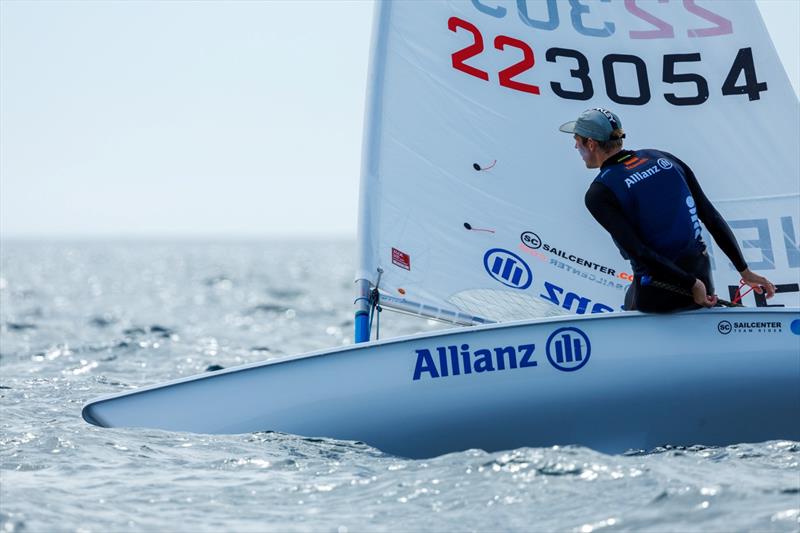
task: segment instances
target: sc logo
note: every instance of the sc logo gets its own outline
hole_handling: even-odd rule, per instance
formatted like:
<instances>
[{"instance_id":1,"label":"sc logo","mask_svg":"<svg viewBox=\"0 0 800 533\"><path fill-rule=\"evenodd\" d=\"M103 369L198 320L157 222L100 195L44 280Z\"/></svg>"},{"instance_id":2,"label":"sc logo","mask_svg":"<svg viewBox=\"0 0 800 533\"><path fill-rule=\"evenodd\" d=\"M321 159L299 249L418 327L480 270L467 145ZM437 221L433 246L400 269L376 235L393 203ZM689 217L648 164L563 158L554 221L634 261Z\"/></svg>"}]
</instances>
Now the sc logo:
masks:
<instances>
[{"instance_id":1,"label":"sc logo","mask_svg":"<svg viewBox=\"0 0 800 533\"><path fill-rule=\"evenodd\" d=\"M718 322L717 328L720 334L726 335L730 333L733 329L732 325L729 321L725 320Z\"/></svg>"},{"instance_id":2,"label":"sc logo","mask_svg":"<svg viewBox=\"0 0 800 533\"><path fill-rule=\"evenodd\" d=\"M542 244L541 240L538 235L533 232L527 231L522 233L520 237L523 244L528 247L532 249L536 249L540 248Z\"/></svg>"}]
</instances>

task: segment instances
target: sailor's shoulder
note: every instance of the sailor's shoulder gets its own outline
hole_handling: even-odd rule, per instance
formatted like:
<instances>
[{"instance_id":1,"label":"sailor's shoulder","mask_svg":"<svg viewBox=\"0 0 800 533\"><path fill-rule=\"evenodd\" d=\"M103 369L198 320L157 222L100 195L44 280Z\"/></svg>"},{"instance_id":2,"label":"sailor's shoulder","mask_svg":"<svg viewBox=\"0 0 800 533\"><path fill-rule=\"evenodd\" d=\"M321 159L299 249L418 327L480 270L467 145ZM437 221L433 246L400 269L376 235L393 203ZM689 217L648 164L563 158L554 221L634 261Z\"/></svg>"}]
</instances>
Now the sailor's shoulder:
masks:
<instances>
[{"instance_id":1,"label":"sailor's shoulder","mask_svg":"<svg viewBox=\"0 0 800 533\"><path fill-rule=\"evenodd\" d=\"M600 169L594 180L596 182L607 184L609 180L612 180L616 177L622 176L626 174L625 167L621 164L612 164L604 167Z\"/></svg>"},{"instance_id":2,"label":"sailor's shoulder","mask_svg":"<svg viewBox=\"0 0 800 533\"><path fill-rule=\"evenodd\" d=\"M634 151L635 156L640 157L654 158L663 157L667 156L668 154L662 150L653 148L645 148Z\"/></svg>"},{"instance_id":3,"label":"sailor's shoulder","mask_svg":"<svg viewBox=\"0 0 800 533\"><path fill-rule=\"evenodd\" d=\"M593 180L596 182L601 182L602 184L603 179L610 174L611 174L614 167L610 166L600 170Z\"/></svg>"},{"instance_id":4,"label":"sailor's shoulder","mask_svg":"<svg viewBox=\"0 0 800 533\"><path fill-rule=\"evenodd\" d=\"M674 162L678 162L678 158L669 152L663 150L651 148L647 148L634 151L636 157L649 159L650 160L667 159Z\"/></svg>"}]
</instances>

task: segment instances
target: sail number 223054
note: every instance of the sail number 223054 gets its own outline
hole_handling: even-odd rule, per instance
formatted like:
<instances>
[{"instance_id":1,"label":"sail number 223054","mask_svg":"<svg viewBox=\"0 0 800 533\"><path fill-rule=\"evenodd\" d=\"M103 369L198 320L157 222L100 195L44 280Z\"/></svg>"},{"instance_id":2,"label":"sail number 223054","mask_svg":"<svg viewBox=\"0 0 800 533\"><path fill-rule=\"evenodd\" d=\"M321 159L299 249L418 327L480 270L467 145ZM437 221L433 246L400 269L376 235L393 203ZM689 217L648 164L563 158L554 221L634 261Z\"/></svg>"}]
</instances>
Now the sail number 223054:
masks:
<instances>
[{"instance_id":1,"label":"sail number 223054","mask_svg":"<svg viewBox=\"0 0 800 533\"><path fill-rule=\"evenodd\" d=\"M646 105L651 99L651 91L646 62L636 55L610 53L602 58L602 68L605 87L608 98L615 103L626 105ZM709 82L699 73L677 72L679 63L701 62L701 53L697 53L669 54L663 55L662 81L667 84L694 84L693 94L681 95L669 92L663 95L667 102L675 106L702 105L709 97ZM497 72L499 85L510 89L536 95L542 93L539 86L514 79L535 66L535 55L533 50L525 41L505 35L497 35L493 41L494 48L504 54L511 55L515 49L517 58L522 53L522 59ZM559 81L550 81L550 88L555 95L561 98L573 100L590 100L594 95L594 85L590 75L589 61L581 51L567 48L553 47L545 50L545 61L557 64L561 59L574 62L569 71L570 79L579 81L580 90L565 89ZM746 94L751 101L760 99L760 93L767 90L767 83L757 81L752 49L748 47L739 49L721 86L723 96ZM456 16L448 19L448 30L457 33L462 30L472 35L472 42L467 46L451 54L453 68L485 81L490 81L490 73L466 63L469 59L484 53L484 39L481 31L473 24ZM615 76L615 66L624 64L634 66L638 88L629 94L621 94ZM742 76L743 84L736 84Z\"/></svg>"}]
</instances>

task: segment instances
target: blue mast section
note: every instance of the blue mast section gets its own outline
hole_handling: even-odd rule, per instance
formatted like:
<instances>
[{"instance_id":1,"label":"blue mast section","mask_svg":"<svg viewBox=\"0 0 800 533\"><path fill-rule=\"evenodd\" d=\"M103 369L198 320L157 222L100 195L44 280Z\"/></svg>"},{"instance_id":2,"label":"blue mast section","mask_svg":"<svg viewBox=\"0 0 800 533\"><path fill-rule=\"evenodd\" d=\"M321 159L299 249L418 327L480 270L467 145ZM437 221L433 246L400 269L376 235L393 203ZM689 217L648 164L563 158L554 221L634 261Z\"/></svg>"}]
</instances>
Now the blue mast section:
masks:
<instances>
[{"instance_id":1,"label":"blue mast section","mask_svg":"<svg viewBox=\"0 0 800 533\"><path fill-rule=\"evenodd\" d=\"M358 285L358 297L356 298L355 329L354 339L356 343L368 342L370 339L369 316L369 301L370 285L369 280L361 279L357 281Z\"/></svg>"}]
</instances>

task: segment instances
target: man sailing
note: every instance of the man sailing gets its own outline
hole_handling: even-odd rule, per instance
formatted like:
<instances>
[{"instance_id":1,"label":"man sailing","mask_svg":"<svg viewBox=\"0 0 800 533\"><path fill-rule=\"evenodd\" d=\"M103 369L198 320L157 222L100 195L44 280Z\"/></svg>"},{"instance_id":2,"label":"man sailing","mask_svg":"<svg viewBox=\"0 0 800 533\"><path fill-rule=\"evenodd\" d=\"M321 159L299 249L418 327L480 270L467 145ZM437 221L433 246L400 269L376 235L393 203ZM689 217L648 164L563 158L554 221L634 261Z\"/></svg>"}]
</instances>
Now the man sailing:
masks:
<instances>
[{"instance_id":1,"label":"man sailing","mask_svg":"<svg viewBox=\"0 0 800 533\"><path fill-rule=\"evenodd\" d=\"M709 259L701 233L700 220L739 272L744 283L770 298L775 294L775 287L770 281L750 270L728 225L704 194L692 170L681 160L669 153L653 149L623 150L624 131L619 117L608 110L597 108L584 111L576 120L562 124L560 131L573 134L576 148L588 169L601 169L585 194L585 204L592 215L610 234L623 256L631 262L635 278L625 296L625 309L647 312L662 312L715 306L718 299L714 292Z\"/></svg>"}]
</instances>

